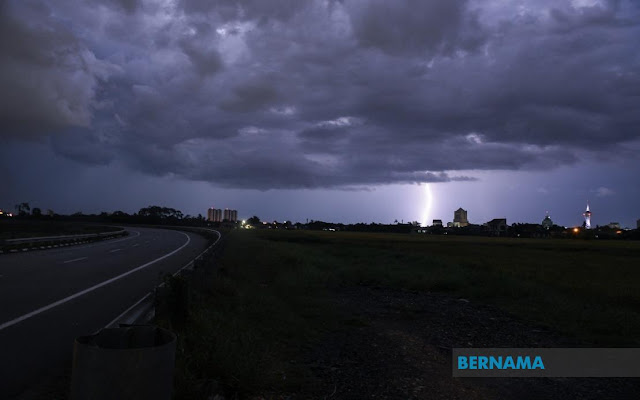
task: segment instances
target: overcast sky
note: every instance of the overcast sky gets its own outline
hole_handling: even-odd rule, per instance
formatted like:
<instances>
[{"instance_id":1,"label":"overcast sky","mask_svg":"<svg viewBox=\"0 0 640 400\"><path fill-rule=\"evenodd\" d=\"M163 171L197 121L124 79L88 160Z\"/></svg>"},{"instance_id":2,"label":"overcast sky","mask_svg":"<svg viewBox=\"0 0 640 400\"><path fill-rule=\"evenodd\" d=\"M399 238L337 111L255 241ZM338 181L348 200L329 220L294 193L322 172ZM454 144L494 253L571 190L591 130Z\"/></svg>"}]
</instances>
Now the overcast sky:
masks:
<instances>
[{"instance_id":1,"label":"overcast sky","mask_svg":"<svg viewBox=\"0 0 640 400\"><path fill-rule=\"evenodd\" d=\"M205 213L208 207L237 208L241 217L302 221L309 219L355 222L430 221L435 218L451 221L458 206L468 210L471 223L505 216L509 222L540 222L547 211L558 224L577 225L589 200L595 225L616 221L633 228L640 212L640 2L619 0L269 0L118 0L64 1L0 1L0 207L11 209L18 201L58 212L134 211L151 204L171 206L190 214Z\"/></svg>"}]
</instances>

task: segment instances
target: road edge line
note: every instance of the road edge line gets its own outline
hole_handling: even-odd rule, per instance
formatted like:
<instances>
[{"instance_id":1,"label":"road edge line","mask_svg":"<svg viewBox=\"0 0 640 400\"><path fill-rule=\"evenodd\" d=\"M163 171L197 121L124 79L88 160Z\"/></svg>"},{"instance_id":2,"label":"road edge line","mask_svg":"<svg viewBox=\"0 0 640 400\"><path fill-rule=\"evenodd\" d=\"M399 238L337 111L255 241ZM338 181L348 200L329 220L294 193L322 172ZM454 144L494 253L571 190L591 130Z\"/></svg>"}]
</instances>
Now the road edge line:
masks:
<instances>
[{"instance_id":1,"label":"road edge line","mask_svg":"<svg viewBox=\"0 0 640 400\"><path fill-rule=\"evenodd\" d=\"M182 234L187 237L187 241L180 247L154 260L114 277L88 288L69 296L28 313L7 322L0 324L0 331L19 323L58 306L70 301L123 278L145 268L174 254L181 250L190 243L191 239L186 233L178 231Z\"/></svg>"}]
</instances>

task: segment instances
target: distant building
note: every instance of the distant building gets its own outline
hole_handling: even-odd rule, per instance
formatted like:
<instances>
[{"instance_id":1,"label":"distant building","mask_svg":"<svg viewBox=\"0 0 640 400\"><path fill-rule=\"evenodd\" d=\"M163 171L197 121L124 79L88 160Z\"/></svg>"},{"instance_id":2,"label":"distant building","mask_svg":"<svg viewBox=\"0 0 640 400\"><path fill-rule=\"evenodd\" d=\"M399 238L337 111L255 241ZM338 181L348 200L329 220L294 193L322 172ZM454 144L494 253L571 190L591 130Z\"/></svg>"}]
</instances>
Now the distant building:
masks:
<instances>
[{"instance_id":1,"label":"distant building","mask_svg":"<svg viewBox=\"0 0 640 400\"><path fill-rule=\"evenodd\" d=\"M233 222L237 222L237 210L227 209L221 210L223 209L216 209L212 207L208 209L207 216L207 220L211 222L221 222L225 221Z\"/></svg>"},{"instance_id":2,"label":"distant building","mask_svg":"<svg viewBox=\"0 0 640 400\"><path fill-rule=\"evenodd\" d=\"M236 222L237 220L237 210L225 209L223 215L223 220L226 220L232 222Z\"/></svg>"},{"instance_id":3,"label":"distant building","mask_svg":"<svg viewBox=\"0 0 640 400\"><path fill-rule=\"evenodd\" d=\"M443 226L443 224L442 220L438 219L434 219L432 223L433 226Z\"/></svg>"},{"instance_id":4,"label":"distant building","mask_svg":"<svg viewBox=\"0 0 640 400\"><path fill-rule=\"evenodd\" d=\"M611 229L620 229L621 227L619 222L610 222L607 226Z\"/></svg>"},{"instance_id":5,"label":"distant building","mask_svg":"<svg viewBox=\"0 0 640 400\"><path fill-rule=\"evenodd\" d=\"M212 207L208 209L207 214L207 221L214 222L222 222L222 210L220 209L216 209Z\"/></svg>"},{"instance_id":6,"label":"distant building","mask_svg":"<svg viewBox=\"0 0 640 400\"><path fill-rule=\"evenodd\" d=\"M493 236L505 236L507 232L507 222L506 218L497 218L499 219L494 219L486 223L485 227L489 234Z\"/></svg>"},{"instance_id":7,"label":"distant building","mask_svg":"<svg viewBox=\"0 0 640 400\"><path fill-rule=\"evenodd\" d=\"M553 226L553 222L548 214L547 214L541 223L542 227L547 230L548 230Z\"/></svg>"},{"instance_id":8,"label":"distant building","mask_svg":"<svg viewBox=\"0 0 640 400\"><path fill-rule=\"evenodd\" d=\"M583 214L585 220L584 225L585 228L587 229L591 229L591 215L592 213L590 212L589 203L587 202L586 210Z\"/></svg>"},{"instance_id":9,"label":"distant building","mask_svg":"<svg viewBox=\"0 0 640 400\"><path fill-rule=\"evenodd\" d=\"M637 222L637 229L640 229L640 219L638 219Z\"/></svg>"},{"instance_id":10,"label":"distant building","mask_svg":"<svg viewBox=\"0 0 640 400\"><path fill-rule=\"evenodd\" d=\"M469 225L469 223L467 217L467 211L461 208L457 209L459 210L454 211L454 215L453 226L458 227L463 227Z\"/></svg>"}]
</instances>

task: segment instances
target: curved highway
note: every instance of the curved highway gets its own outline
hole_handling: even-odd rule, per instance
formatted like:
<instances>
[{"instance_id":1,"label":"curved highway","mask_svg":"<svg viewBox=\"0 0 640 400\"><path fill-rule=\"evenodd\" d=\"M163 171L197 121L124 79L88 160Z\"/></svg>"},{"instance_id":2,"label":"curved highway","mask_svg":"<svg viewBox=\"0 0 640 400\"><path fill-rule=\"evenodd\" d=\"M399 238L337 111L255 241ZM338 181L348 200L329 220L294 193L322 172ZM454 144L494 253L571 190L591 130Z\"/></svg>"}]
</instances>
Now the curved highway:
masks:
<instances>
[{"instance_id":1,"label":"curved highway","mask_svg":"<svg viewBox=\"0 0 640 400\"><path fill-rule=\"evenodd\" d=\"M161 282L164 275L178 270L203 251L208 245L207 240L201 236L190 232L135 227L126 229L130 233L127 237L89 244L39 251L0 255L0 369L0 398L10 398L23 392L46 376L60 376L62 371L69 370L75 336L91 334L102 328Z\"/></svg>"}]
</instances>

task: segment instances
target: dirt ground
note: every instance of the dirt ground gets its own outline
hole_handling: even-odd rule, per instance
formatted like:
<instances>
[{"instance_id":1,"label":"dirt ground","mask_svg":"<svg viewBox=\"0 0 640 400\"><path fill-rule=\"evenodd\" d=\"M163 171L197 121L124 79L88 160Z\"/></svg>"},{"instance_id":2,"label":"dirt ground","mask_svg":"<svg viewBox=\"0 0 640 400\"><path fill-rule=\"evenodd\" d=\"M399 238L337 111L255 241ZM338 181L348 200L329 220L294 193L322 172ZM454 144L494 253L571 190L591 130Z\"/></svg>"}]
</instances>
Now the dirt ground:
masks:
<instances>
[{"instance_id":1,"label":"dirt ground","mask_svg":"<svg viewBox=\"0 0 640 400\"><path fill-rule=\"evenodd\" d=\"M311 371L318 384L314 387L304 387L295 393L266 395L261 398L304 399L499 399L640 399L640 378L452 378L451 349L455 347L589 347L584 343L577 343L536 325L518 319L498 309L445 295L360 286L340 289L335 296L336 305L348 316L343 323L343 328L326 336L319 346L313 346L302 361L290 361L304 363Z\"/></svg>"}]
</instances>

